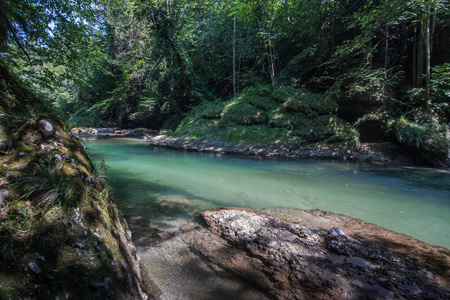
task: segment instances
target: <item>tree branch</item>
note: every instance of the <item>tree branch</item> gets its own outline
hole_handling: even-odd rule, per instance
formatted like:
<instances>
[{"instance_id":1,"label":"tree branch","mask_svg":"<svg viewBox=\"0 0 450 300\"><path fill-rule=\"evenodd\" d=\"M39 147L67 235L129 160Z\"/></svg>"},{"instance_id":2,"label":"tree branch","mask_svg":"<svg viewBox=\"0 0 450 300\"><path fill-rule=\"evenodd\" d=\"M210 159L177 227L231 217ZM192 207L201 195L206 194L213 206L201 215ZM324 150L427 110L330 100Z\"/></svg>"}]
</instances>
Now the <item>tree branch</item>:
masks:
<instances>
[{"instance_id":1,"label":"tree branch","mask_svg":"<svg viewBox=\"0 0 450 300\"><path fill-rule=\"evenodd\" d=\"M26 56L29 62L31 63L31 59L29 55L26 51L22 44L20 42L15 32L13 27L5 15L5 21L10 29L10 30L12 34L14 39L19 47L23 52Z\"/></svg>"}]
</instances>

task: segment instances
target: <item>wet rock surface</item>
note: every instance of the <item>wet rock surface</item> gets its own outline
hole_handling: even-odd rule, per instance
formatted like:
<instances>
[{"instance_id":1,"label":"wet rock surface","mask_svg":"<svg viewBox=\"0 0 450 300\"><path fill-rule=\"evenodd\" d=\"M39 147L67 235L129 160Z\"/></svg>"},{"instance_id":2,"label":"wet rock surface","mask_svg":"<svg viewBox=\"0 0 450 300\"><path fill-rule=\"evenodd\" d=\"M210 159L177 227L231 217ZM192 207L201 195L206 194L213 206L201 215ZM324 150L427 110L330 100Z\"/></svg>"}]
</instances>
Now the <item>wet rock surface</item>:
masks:
<instances>
[{"instance_id":1,"label":"wet rock surface","mask_svg":"<svg viewBox=\"0 0 450 300\"><path fill-rule=\"evenodd\" d=\"M130 230L132 233L132 240L136 246L141 246L146 247L153 246L168 239L174 235L170 233L151 226L151 222L147 219L140 216L132 216L126 219Z\"/></svg>"},{"instance_id":2,"label":"wet rock surface","mask_svg":"<svg viewBox=\"0 0 450 300\"><path fill-rule=\"evenodd\" d=\"M281 299L450 299L449 287L423 266L409 258L354 239L346 234L344 230L334 227L322 228L311 226L306 226L300 223L284 221L266 214L246 209L227 208L204 211L199 217L182 228L182 239L211 264L227 270L239 276L244 280L257 286L274 298ZM333 221L326 222L321 223L330 225Z\"/></svg>"},{"instance_id":3,"label":"wet rock surface","mask_svg":"<svg viewBox=\"0 0 450 300\"><path fill-rule=\"evenodd\" d=\"M167 215L183 214L190 215L194 214L200 210L197 204L186 198L178 197L168 197L158 203L157 208L160 213Z\"/></svg>"}]
</instances>

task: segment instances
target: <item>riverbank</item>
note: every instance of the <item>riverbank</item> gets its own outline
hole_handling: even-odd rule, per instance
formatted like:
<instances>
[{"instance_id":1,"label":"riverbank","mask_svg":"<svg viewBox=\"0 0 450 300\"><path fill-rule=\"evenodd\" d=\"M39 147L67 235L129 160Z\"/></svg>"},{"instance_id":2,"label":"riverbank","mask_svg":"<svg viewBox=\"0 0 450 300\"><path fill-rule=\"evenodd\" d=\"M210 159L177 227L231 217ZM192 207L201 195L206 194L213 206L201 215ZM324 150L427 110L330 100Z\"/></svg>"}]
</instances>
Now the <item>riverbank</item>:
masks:
<instances>
[{"instance_id":1,"label":"riverbank","mask_svg":"<svg viewBox=\"0 0 450 300\"><path fill-rule=\"evenodd\" d=\"M393 165L421 165L446 168L450 167L444 162L440 161L431 164L420 159L403 146L391 142L361 143L357 146L353 147L336 146L332 144L320 143L306 145L298 142L294 139L288 142L277 140L273 142L268 142L256 143L243 141L237 142L223 142L218 137L210 136L206 139L187 136L176 137L169 134L168 132L141 128L135 129L107 128L73 128L72 133L80 137L121 138L119 137L132 138L142 138L149 141L152 146L188 151L223 154L236 154L250 156L280 158L301 158L332 159L367 162L371 163Z\"/></svg>"},{"instance_id":2,"label":"riverbank","mask_svg":"<svg viewBox=\"0 0 450 300\"><path fill-rule=\"evenodd\" d=\"M237 154L267 157L306 158L334 159L360 161L374 163L404 165L408 165L415 164L405 149L392 143L387 142L381 143L364 143L354 149L342 148L338 148L328 145L319 145L315 147L303 147L294 142L290 143L285 143L279 142L260 144L253 144L244 142L236 143L230 143L222 142L216 138L207 140L203 140L187 137L172 137L167 134L164 133L153 136L146 136L145 139L149 140L152 146L163 147L188 151L208 152L222 154Z\"/></svg>"}]
</instances>

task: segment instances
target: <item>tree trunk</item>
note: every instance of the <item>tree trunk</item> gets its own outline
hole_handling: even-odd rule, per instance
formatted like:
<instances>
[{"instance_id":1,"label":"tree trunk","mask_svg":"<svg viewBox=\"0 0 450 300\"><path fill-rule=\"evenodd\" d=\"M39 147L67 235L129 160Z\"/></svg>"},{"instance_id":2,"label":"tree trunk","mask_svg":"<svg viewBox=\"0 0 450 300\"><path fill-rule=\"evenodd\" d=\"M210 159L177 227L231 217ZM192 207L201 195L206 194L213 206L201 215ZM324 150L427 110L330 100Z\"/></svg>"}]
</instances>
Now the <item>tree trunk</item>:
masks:
<instances>
[{"instance_id":1,"label":"tree trunk","mask_svg":"<svg viewBox=\"0 0 450 300\"><path fill-rule=\"evenodd\" d=\"M385 68L385 80L387 80L388 60L388 56L389 38L389 28L387 24L386 26L385 49L384 70Z\"/></svg>"},{"instance_id":2,"label":"tree trunk","mask_svg":"<svg viewBox=\"0 0 450 300\"><path fill-rule=\"evenodd\" d=\"M417 43L417 62L416 67L417 65L416 78L416 86L423 86L423 79L422 77L424 73L424 53L426 34L426 21L423 20L420 22L420 26L419 39Z\"/></svg>"},{"instance_id":3,"label":"tree trunk","mask_svg":"<svg viewBox=\"0 0 450 300\"><path fill-rule=\"evenodd\" d=\"M236 84L236 14L234 15L233 26L233 39L232 43L233 57L233 93L235 97L237 93Z\"/></svg>"},{"instance_id":4,"label":"tree trunk","mask_svg":"<svg viewBox=\"0 0 450 300\"><path fill-rule=\"evenodd\" d=\"M430 87L431 65L431 47L430 18L430 4L431 3L427 2L426 9L426 87L425 102L427 106L430 96Z\"/></svg>"},{"instance_id":5,"label":"tree trunk","mask_svg":"<svg viewBox=\"0 0 450 300\"><path fill-rule=\"evenodd\" d=\"M269 56L270 70L271 82L272 90L276 89L275 88L275 49L273 44L272 46L272 38L269 32L269 42L268 40L269 48Z\"/></svg>"}]
</instances>

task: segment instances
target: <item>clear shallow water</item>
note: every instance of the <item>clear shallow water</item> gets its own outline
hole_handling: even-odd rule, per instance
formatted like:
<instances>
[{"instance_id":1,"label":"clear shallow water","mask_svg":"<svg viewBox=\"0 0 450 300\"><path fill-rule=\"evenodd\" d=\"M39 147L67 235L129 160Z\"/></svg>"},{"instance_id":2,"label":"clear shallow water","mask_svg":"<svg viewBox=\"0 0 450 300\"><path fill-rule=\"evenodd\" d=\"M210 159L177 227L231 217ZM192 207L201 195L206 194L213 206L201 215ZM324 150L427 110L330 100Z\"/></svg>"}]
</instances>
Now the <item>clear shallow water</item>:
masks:
<instances>
[{"instance_id":1,"label":"clear shallow water","mask_svg":"<svg viewBox=\"0 0 450 300\"><path fill-rule=\"evenodd\" d=\"M174 212L173 206L162 205L165 199L188 199L190 212L214 207L231 206L241 206L256 209L279 206L332 211L380 225L391 230L407 234L428 243L450 248L450 171L411 167L381 166L359 163L323 160L273 160L184 152L150 147L145 140L125 139L105 139L85 142L85 146L92 159L97 162L103 158L108 168L108 174L112 180L119 209L126 215L136 214L150 218L153 224L161 228L173 228L182 222ZM187 206L183 201L181 207Z\"/></svg>"}]
</instances>

